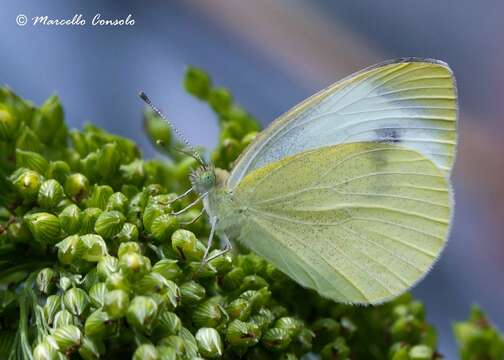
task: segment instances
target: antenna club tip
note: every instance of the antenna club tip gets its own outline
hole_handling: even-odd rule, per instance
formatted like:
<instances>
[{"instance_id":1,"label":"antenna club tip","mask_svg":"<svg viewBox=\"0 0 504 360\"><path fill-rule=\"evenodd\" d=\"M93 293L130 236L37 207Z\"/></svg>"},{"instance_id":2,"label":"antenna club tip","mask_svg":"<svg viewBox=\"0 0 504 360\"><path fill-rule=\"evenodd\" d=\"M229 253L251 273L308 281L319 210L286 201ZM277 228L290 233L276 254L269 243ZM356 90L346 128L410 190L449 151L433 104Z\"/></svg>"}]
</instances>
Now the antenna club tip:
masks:
<instances>
[{"instance_id":1,"label":"antenna club tip","mask_svg":"<svg viewBox=\"0 0 504 360\"><path fill-rule=\"evenodd\" d=\"M140 91L139 94L138 94L141 99L145 102L149 104L150 104L150 100L146 94L144 93L146 92Z\"/></svg>"}]
</instances>

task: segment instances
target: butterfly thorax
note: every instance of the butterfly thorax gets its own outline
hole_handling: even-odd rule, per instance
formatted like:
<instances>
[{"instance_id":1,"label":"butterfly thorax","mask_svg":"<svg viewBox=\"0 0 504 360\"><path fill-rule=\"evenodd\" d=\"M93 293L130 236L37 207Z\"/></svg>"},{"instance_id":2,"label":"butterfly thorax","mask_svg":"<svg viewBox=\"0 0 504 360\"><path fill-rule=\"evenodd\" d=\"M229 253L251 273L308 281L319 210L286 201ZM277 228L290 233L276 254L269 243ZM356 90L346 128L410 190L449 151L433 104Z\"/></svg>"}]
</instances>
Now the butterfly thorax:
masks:
<instances>
[{"instance_id":1,"label":"butterfly thorax","mask_svg":"<svg viewBox=\"0 0 504 360\"><path fill-rule=\"evenodd\" d=\"M239 204L237 204L232 192L227 189L226 185L226 181L229 176L228 172L218 168L212 169L214 181L212 187L204 187L201 185L209 185L210 181L201 177L197 180L193 182L193 186L200 186L200 194L204 196L204 207L209 217L215 217L218 219L217 228L223 230L230 230L231 227L235 227L241 223L241 214L239 210Z\"/></svg>"}]
</instances>

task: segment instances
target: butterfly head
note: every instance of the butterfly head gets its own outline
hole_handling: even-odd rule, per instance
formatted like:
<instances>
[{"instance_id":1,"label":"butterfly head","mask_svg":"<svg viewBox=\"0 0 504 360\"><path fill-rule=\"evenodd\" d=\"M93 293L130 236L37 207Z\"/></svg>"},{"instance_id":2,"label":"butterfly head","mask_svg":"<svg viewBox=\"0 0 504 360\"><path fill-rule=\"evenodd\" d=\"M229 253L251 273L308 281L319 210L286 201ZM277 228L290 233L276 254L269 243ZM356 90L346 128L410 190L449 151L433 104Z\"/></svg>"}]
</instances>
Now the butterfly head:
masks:
<instances>
[{"instance_id":1,"label":"butterfly head","mask_svg":"<svg viewBox=\"0 0 504 360\"><path fill-rule=\"evenodd\" d=\"M214 188L217 184L217 179L214 167L206 164L199 167L191 173L190 178L193 188L197 193L201 195L207 193Z\"/></svg>"}]
</instances>

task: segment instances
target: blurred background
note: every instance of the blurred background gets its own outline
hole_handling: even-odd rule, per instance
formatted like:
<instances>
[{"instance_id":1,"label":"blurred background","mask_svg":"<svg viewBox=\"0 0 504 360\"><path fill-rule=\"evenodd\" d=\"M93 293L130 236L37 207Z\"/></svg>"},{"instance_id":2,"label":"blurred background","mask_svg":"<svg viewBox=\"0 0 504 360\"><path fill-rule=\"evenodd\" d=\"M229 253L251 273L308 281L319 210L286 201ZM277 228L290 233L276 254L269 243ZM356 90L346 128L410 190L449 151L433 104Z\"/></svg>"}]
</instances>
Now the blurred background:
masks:
<instances>
[{"instance_id":1,"label":"blurred background","mask_svg":"<svg viewBox=\"0 0 504 360\"><path fill-rule=\"evenodd\" d=\"M63 0L3 1L0 16L0 83L8 84L21 95L39 104L52 93L58 93L65 107L67 120L72 127L81 127L85 121L92 121L112 132L133 138L140 143L147 156L156 156L143 134L140 120L142 105L136 94L141 89L145 90L192 142L210 148L216 144L217 124L207 107L184 93L181 83L185 66L189 64L199 66L209 71L216 84L230 88L239 103L266 125L293 105L333 82L362 68L390 58L411 56L435 58L448 62L456 73L460 99L460 144L453 178L456 195L455 221L448 246L440 261L413 293L426 302L429 320L438 326L441 352L449 359L457 357L451 330L451 322L466 318L471 304L477 303L486 309L490 317L500 328L504 328L504 289L502 282L504 271L504 70L503 23L504 2L498 0L443 2L432 0L409 2L394 0L386 1L259 0L253 1L207 0L165 1L161 0L108 2L93 0L78 2ZM72 18L74 14L81 14L89 21L87 26L44 27L31 25L17 26L15 19L19 13L29 17L47 15L51 18ZM136 25L120 27L93 27L88 24L98 12L105 18L124 18L131 13Z\"/></svg>"}]
</instances>

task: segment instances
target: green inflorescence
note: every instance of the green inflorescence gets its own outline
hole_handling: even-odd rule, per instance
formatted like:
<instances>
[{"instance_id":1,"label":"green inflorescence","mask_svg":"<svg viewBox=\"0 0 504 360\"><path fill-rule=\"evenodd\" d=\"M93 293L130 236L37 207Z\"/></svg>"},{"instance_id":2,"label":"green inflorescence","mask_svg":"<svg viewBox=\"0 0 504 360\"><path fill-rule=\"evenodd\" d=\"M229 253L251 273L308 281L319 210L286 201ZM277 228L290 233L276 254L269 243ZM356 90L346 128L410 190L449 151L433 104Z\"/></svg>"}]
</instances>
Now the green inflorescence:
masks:
<instances>
[{"instance_id":1,"label":"green inflorescence","mask_svg":"<svg viewBox=\"0 0 504 360\"><path fill-rule=\"evenodd\" d=\"M202 268L201 264L209 229L205 218L196 219L201 208L192 209L179 216L172 215L195 199L173 200L189 186L188 176L197 161L175 150L180 147L167 124L147 110L144 115L145 131L158 149L168 155L165 161L143 159L136 143L88 124L81 130L68 131L59 99L53 95L40 108L22 99L7 88L0 88L0 359L196 359L200 358L291 359L437 359L435 329L426 322L423 304L407 294L389 303L374 307L353 307L334 303L300 287L260 257L245 251L216 258ZM217 115L221 129L219 144L210 156L216 166L228 169L240 153L254 138L259 130L258 122L234 102L229 90L213 86L205 71L192 67L187 70L184 85L188 92L209 105ZM479 310L474 310L469 321L455 324L455 332L463 359L502 359L504 352L504 341Z\"/></svg>"}]
</instances>

